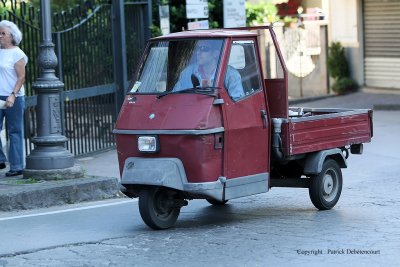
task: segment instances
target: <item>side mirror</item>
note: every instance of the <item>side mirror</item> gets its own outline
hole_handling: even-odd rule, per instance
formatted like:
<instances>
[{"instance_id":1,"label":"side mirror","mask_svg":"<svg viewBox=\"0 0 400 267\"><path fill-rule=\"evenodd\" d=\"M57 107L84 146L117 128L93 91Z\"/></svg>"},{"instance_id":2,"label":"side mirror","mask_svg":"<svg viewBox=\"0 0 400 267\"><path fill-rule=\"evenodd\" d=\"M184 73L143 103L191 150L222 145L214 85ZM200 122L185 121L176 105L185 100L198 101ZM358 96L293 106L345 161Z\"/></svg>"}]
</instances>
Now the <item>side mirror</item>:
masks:
<instances>
[{"instance_id":1,"label":"side mirror","mask_svg":"<svg viewBox=\"0 0 400 267\"><path fill-rule=\"evenodd\" d=\"M192 74L191 77L191 81L193 85L194 88L196 88L200 86L200 82L196 75Z\"/></svg>"}]
</instances>

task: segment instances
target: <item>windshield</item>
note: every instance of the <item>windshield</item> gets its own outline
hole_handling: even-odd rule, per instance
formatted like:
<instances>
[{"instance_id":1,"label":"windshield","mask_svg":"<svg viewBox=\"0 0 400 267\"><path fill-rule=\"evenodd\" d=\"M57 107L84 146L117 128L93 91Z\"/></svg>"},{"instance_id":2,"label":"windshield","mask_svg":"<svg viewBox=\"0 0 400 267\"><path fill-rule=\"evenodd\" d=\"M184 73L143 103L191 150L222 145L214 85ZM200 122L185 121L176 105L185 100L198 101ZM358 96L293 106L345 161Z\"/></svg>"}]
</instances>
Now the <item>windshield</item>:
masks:
<instances>
[{"instance_id":1,"label":"windshield","mask_svg":"<svg viewBox=\"0 0 400 267\"><path fill-rule=\"evenodd\" d=\"M197 84L201 87L211 87L215 86L215 80L221 53L223 39L191 39L189 40L161 41L152 43L147 51L147 54L139 72L138 79L134 82L128 90L132 93L148 93L177 92L190 88L196 87L193 83L195 78Z\"/></svg>"}]
</instances>

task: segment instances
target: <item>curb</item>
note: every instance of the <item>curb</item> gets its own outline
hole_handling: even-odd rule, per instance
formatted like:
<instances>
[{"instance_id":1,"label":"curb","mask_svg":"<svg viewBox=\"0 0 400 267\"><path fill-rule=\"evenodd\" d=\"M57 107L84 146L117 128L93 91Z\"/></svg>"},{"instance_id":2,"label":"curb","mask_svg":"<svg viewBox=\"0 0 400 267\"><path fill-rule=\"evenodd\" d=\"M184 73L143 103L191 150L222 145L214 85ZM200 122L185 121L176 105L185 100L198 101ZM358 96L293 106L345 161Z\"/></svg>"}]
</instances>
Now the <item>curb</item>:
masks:
<instances>
[{"instance_id":1,"label":"curb","mask_svg":"<svg viewBox=\"0 0 400 267\"><path fill-rule=\"evenodd\" d=\"M39 181L34 184L15 184L22 179L0 180L2 186L0 190L0 211L11 211L33 209L81 202L107 199L121 196L120 192L118 179L113 177L103 177L87 176L83 178L66 180L52 181Z\"/></svg>"},{"instance_id":2,"label":"curb","mask_svg":"<svg viewBox=\"0 0 400 267\"><path fill-rule=\"evenodd\" d=\"M385 111L400 111L400 104L375 104L373 107L374 110Z\"/></svg>"}]
</instances>

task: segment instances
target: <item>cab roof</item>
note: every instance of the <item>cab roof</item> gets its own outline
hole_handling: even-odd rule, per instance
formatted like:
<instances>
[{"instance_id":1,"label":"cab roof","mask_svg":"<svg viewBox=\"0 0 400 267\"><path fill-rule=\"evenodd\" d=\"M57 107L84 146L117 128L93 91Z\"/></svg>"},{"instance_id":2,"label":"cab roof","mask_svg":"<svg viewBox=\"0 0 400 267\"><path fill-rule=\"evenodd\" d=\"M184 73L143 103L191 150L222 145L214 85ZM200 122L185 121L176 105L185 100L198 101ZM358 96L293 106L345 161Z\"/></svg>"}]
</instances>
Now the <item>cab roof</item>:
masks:
<instances>
[{"instance_id":1,"label":"cab roof","mask_svg":"<svg viewBox=\"0 0 400 267\"><path fill-rule=\"evenodd\" d=\"M251 32L246 28L242 28L244 29L218 29L200 30L186 31L168 34L160 37L152 38L152 40L172 39L191 38L215 38L238 37L253 37L259 35L255 32Z\"/></svg>"}]
</instances>

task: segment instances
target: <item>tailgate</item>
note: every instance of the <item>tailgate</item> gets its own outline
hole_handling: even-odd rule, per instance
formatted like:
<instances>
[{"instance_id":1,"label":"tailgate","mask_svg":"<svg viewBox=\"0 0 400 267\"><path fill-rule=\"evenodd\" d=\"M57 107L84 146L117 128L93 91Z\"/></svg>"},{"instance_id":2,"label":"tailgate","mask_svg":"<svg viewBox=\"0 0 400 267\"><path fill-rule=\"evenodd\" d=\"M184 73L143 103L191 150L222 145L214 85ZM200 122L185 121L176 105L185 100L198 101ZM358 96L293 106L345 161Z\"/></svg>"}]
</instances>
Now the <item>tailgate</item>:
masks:
<instances>
[{"instance_id":1,"label":"tailgate","mask_svg":"<svg viewBox=\"0 0 400 267\"><path fill-rule=\"evenodd\" d=\"M283 153L288 156L334 148L363 143L370 142L373 134L372 115L372 110L322 109L303 109L304 115L296 117L291 117L283 122L282 127L282 137Z\"/></svg>"}]
</instances>

